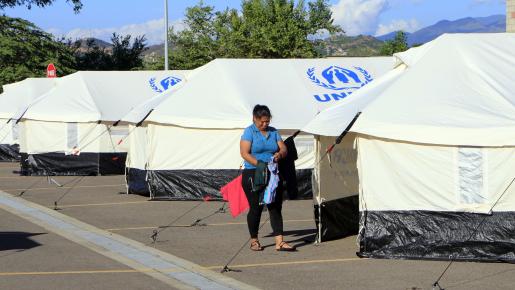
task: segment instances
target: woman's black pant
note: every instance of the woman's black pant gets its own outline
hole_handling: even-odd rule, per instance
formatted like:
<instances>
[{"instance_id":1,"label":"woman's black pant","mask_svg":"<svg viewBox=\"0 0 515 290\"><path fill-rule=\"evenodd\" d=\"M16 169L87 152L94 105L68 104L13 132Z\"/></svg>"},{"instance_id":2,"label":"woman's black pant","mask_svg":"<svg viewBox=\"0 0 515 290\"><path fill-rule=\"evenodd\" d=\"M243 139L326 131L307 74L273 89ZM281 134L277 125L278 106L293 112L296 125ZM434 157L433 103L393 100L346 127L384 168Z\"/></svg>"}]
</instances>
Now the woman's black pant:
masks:
<instances>
[{"instance_id":1,"label":"woman's black pant","mask_svg":"<svg viewBox=\"0 0 515 290\"><path fill-rule=\"evenodd\" d=\"M252 180L254 177L255 169L244 169L242 176L242 186L243 188L249 203L249 211L247 215L247 220L249 231L251 238L258 239L258 234L263 205L259 205L259 197L261 192L252 192ZM282 207L283 191L282 182L279 182L276 192L275 199L273 203L267 205L270 217L270 221L273 231L273 236L283 235L283 230Z\"/></svg>"}]
</instances>

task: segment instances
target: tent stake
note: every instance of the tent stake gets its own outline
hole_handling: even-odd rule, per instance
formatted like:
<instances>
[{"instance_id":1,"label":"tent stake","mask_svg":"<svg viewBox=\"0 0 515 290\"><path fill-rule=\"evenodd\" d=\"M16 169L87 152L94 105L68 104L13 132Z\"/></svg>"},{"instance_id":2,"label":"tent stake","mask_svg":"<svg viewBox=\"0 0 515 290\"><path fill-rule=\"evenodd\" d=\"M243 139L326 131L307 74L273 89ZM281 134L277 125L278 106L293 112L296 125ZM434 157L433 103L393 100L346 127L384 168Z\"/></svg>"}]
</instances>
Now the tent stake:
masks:
<instances>
[{"instance_id":1,"label":"tent stake","mask_svg":"<svg viewBox=\"0 0 515 290\"><path fill-rule=\"evenodd\" d=\"M225 201L222 206L213 213L209 215L198 219L191 224L190 223L190 227L201 226L207 226L207 224L203 223L199 223L202 221L206 219L219 213L225 213L226 211L225 207L226 205Z\"/></svg>"},{"instance_id":2,"label":"tent stake","mask_svg":"<svg viewBox=\"0 0 515 290\"><path fill-rule=\"evenodd\" d=\"M154 229L150 237L152 240L152 244L155 244L157 240L159 233L160 233L166 229L172 227L175 222L176 222L202 204L205 201L201 201L194 206L192 208L185 212L180 216L175 219L168 224L164 226L159 226Z\"/></svg>"},{"instance_id":3,"label":"tent stake","mask_svg":"<svg viewBox=\"0 0 515 290\"><path fill-rule=\"evenodd\" d=\"M60 210L60 208L58 208L58 202L61 200L77 186L85 177L86 176L80 176L80 177L75 179L68 183L67 184L75 183L62 195L56 200L54 202L54 210Z\"/></svg>"}]
</instances>

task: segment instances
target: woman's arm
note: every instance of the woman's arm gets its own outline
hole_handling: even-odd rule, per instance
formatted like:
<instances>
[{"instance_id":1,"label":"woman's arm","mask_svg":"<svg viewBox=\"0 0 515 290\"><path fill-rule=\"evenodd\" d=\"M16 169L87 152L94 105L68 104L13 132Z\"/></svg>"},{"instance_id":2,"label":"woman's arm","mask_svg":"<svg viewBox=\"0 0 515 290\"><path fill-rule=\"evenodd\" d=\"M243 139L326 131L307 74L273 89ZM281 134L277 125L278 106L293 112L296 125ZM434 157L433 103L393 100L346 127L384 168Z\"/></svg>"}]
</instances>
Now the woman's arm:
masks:
<instances>
[{"instance_id":1,"label":"woman's arm","mask_svg":"<svg viewBox=\"0 0 515 290\"><path fill-rule=\"evenodd\" d=\"M250 154L251 148L251 142L249 141L241 140L240 143L240 154L243 159L256 167L258 162L256 158Z\"/></svg>"},{"instance_id":2,"label":"woman's arm","mask_svg":"<svg viewBox=\"0 0 515 290\"><path fill-rule=\"evenodd\" d=\"M285 144L282 140L281 140L277 141L277 142L279 149L279 151L274 154L274 161L276 161L276 162L281 159L285 158L287 155L287 148Z\"/></svg>"}]
</instances>

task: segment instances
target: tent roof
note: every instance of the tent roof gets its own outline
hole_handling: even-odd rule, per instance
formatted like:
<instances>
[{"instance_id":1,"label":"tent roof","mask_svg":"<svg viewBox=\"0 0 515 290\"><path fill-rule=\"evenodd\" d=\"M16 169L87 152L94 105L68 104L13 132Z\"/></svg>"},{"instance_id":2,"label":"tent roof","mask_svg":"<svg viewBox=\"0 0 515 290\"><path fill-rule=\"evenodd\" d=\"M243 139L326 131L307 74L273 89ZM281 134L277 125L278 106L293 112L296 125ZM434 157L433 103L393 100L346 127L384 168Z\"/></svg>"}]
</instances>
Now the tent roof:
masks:
<instances>
[{"instance_id":1,"label":"tent roof","mask_svg":"<svg viewBox=\"0 0 515 290\"><path fill-rule=\"evenodd\" d=\"M167 98L154 108L146 121L196 128L244 128L251 122L253 106L257 104L266 104L271 110L273 115L272 126L282 129L299 129L320 111L336 103L335 99L343 99L358 88L383 74L391 68L393 61L391 57L375 57L373 58L339 58L317 59L217 59L196 70L188 79L187 84L181 89L171 93L173 97Z\"/></svg>"},{"instance_id":2,"label":"tent roof","mask_svg":"<svg viewBox=\"0 0 515 290\"><path fill-rule=\"evenodd\" d=\"M13 117L18 112L23 109L34 100L38 97L52 89L57 79L49 78L28 78L17 83L8 84L3 86L4 92L0 96L0 118L8 119Z\"/></svg>"},{"instance_id":3,"label":"tent roof","mask_svg":"<svg viewBox=\"0 0 515 290\"><path fill-rule=\"evenodd\" d=\"M139 104L133 108L121 119L122 121L136 124L145 119L154 109L156 107L168 98L175 94L173 93L175 92L183 87L188 82L188 78L195 74L195 73L204 67L201 67L194 70L188 71L183 71L183 80L169 89Z\"/></svg>"},{"instance_id":4,"label":"tent roof","mask_svg":"<svg viewBox=\"0 0 515 290\"><path fill-rule=\"evenodd\" d=\"M175 85L178 79L184 80L184 71L80 71L57 80L56 87L41 97L30 106L30 107L22 118L45 121L76 122L109 121L118 121L130 110L137 105Z\"/></svg>"},{"instance_id":5,"label":"tent roof","mask_svg":"<svg viewBox=\"0 0 515 290\"><path fill-rule=\"evenodd\" d=\"M353 127L352 131L384 138L431 144L480 146L502 146L515 145L515 139L512 134L515 129L515 64L515 34L500 33L498 34L446 34L422 46L395 55L398 64L408 67L400 73L392 73L377 80L380 90L361 90L352 97L356 99L371 99L371 103L363 109L363 113ZM348 123L342 114L346 109L343 103L319 114L304 130L316 134L338 136Z\"/></svg>"}]
</instances>

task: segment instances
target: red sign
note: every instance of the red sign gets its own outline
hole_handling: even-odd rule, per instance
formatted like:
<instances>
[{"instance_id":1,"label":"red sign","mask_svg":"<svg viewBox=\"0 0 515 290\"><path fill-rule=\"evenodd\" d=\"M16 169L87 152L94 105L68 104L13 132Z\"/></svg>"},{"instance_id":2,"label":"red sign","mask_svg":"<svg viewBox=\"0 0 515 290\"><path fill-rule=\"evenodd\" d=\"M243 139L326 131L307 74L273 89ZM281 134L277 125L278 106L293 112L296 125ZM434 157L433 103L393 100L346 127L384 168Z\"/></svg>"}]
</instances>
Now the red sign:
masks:
<instances>
[{"instance_id":1,"label":"red sign","mask_svg":"<svg viewBox=\"0 0 515 290\"><path fill-rule=\"evenodd\" d=\"M53 63L49 63L51 64L48 64L47 69L47 77L49 78L53 78L57 77L56 70L56 69Z\"/></svg>"}]
</instances>

